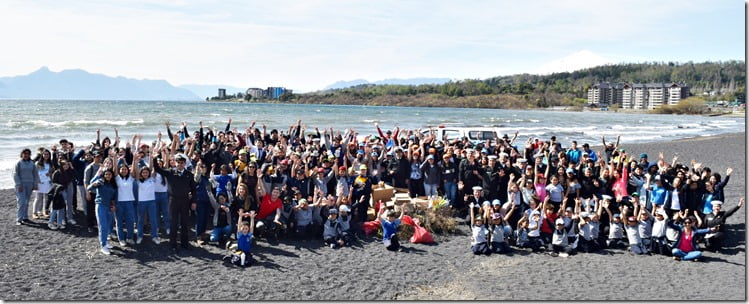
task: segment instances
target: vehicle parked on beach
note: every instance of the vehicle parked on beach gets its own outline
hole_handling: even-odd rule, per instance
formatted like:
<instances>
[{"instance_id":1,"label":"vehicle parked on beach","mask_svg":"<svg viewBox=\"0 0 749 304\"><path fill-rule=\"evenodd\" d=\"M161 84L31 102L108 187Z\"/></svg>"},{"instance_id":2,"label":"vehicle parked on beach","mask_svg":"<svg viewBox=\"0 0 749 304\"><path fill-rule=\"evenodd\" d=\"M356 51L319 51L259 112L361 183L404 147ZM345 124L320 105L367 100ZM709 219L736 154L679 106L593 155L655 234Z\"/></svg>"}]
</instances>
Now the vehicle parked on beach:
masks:
<instances>
[{"instance_id":1,"label":"vehicle parked on beach","mask_svg":"<svg viewBox=\"0 0 749 304\"><path fill-rule=\"evenodd\" d=\"M491 127L456 127L441 125L434 129L438 139L445 139L450 140L460 139L466 137L475 144L486 141L488 139L493 140L499 136L495 129ZM429 134L429 129L422 129L421 134Z\"/></svg>"}]
</instances>

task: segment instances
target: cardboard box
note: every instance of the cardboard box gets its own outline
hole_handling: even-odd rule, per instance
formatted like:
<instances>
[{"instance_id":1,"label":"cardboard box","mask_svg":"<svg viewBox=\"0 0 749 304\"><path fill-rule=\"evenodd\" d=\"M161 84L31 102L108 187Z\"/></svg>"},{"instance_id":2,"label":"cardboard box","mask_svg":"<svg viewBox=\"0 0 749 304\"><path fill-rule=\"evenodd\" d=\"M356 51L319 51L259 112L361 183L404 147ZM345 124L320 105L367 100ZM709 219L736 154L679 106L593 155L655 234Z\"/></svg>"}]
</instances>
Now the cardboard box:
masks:
<instances>
[{"instance_id":1,"label":"cardboard box","mask_svg":"<svg viewBox=\"0 0 749 304\"><path fill-rule=\"evenodd\" d=\"M367 221L372 221L376 219L376 216L374 208L369 208L367 212Z\"/></svg>"},{"instance_id":2,"label":"cardboard box","mask_svg":"<svg viewBox=\"0 0 749 304\"><path fill-rule=\"evenodd\" d=\"M381 201L385 202L386 201L391 200L394 194L394 188L393 188L389 186L385 185L385 187L381 187L377 186L377 188L373 187L370 205L373 206L376 202Z\"/></svg>"},{"instance_id":3,"label":"cardboard box","mask_svg":"<svg viewBox=\"0 0 749 304\"><path fill-rule=\"evenodd\" d=\"M394 188L396 193L408 193L408 188Z\"/></svg>"}]
</instances>

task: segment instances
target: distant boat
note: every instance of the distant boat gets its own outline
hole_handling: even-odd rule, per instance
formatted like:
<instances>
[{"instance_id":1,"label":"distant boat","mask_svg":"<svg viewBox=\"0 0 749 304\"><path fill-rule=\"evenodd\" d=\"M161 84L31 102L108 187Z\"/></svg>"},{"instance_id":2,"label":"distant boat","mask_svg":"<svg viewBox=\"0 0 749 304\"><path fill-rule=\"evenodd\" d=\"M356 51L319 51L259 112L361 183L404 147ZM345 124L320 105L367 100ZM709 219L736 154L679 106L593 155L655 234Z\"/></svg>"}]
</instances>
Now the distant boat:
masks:
<instances>
[{"instance_id":1,"label":"distant boat","mask_svg":"<svg viewBox=\"0 0 749 304\"><path fill-rule=\"evenodd\" d=\"M600 108L600 111L608 111L608 108L607 107L604 107Z\"/></svg>"}]
</instances>

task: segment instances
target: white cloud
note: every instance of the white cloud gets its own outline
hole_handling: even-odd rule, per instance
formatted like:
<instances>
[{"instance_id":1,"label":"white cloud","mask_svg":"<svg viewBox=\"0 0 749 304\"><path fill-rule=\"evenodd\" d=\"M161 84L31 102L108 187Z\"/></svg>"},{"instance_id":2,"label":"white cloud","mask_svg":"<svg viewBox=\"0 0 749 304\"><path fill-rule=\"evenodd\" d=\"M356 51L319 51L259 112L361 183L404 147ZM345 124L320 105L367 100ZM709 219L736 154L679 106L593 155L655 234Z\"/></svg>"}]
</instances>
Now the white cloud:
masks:
<instances>
[{"instance_id":1,"label":"white cloud","mask_svg":"<svg viewBox=\"0 0 749 304\"><path fill-rule=\"evenodd\" d=\"M677 41L672 53L680 54L691 45L684 41L684 33L693 33L697 29L683 28L673 35L666 31L667 27L683 19L701 20L690 14L704 9L706 0L696 4L671 1L634 0L630 2L570 1L545 0L516 2L474 1L459 4L452 1L358 1L351 0L265 1L228 0L219 2L198 0L50 1L0 0L0 27L7 30L0 32L0 76L26 74L44 65L54 70L80 68L92 72L138 78L165 79L176 85L188 83L219 83L238 87L282 85L300 91L317 90L338 80L424 77L481 78L533 71L534 66L545 72L611 62L624 62L639 58L656 59L652 55ZM726 9L719 3L707 2L715 15ZM715 31L725 31L734 27L723 27Z\"/></svg>"},{"instance_id":2,"label":"white cloud","mask_svg":"<svg viewBox=\"0 0 749 304\"><path fill-rule=\"evenodd\" d=\"M581 50L561 58L555 59L544 64L534 71L535 73L542 74L549 74L559 72L571 72L576 70L614 63L612 60L587 50Z\"/></svg>"}]
</instances>

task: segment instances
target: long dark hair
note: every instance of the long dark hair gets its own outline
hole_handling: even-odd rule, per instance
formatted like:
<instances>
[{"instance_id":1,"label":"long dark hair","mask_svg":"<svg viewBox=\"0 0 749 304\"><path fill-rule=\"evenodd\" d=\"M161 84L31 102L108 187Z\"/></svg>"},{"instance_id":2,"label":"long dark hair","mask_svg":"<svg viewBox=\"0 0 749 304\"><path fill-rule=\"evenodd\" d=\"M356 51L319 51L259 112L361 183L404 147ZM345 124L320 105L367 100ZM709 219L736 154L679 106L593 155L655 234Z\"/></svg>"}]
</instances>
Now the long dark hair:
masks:
<instances>
[{"instance_id":1,"label":"long dark hair","mask_svg":"<svg viewBox=\"0 0 749 304\"><path fill-rule=\"evenodd\" d=\"M45 152L50 154L50 157L48 161L46 162L50 165L50 169L51 171L53 167L52 164L52 155L51 151L45 148L46 149L41 150L40 155L39 153L39 158L36 163L37 166L41 168L43 168L45 163L44 158L43 156Z\"/></svg>"},{"instance_id":2,"label":"long dark hair","mask_svg":"<svg viewBox=\"0 0 749 304\"><path fill-rule=\"evenodd\" d=\"M111 169L106 169L102 174L102 179L104 183L107 183L111 185L115 190L117 187L116 178L115 180L116 175L114 171ZM110 181L108 182L104 179L104 175L108 172L111 173L112 177Z\"/></svg>"}]
</instances>

